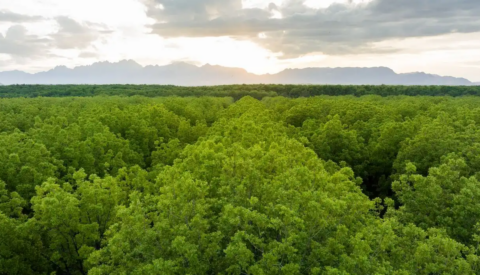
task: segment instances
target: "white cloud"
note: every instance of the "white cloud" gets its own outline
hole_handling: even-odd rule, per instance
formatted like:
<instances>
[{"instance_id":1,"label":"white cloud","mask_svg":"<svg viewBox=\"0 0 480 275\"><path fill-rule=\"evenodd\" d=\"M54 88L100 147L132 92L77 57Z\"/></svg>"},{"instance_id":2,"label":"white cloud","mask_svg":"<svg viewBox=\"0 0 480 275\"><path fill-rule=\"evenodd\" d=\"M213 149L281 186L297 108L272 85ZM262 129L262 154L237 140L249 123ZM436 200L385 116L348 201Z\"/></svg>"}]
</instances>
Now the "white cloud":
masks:
<instances>
[{"instance_id":1,"label":"white cloud","mask_svg":"<svg viewBox=\"0 0 480 275\"><path fill-rule=\"evenodd\" d=\"M48 17L52 18L60 16L66 16L78 21L86 21L95 22L118 26L141 25L145 23L147 19L145 15L145 7L140 1L136 0L40 0L15 0L3 5L6 9L14 12L32 16L41 14L44 17Z\"/></svg>"},{"instance_id":2,"label":"white cloud","mask_svg":"<svg viewBox=\"0 0 480 275\"><path fill-rule=\"evenodd\" d=\"M264 9L268 7L271 3L273 3L278 6L282 4L282 3L287 0L242 0L242 6L244 9L248 9L257 8Z\"/></svg>"},{"instance_id":3,"label":"white cloud","mask_svg":"<svg viewBox=\"0 0 480 275\"><path fill-rule=\"evenodd\" d=\"M272 10L271 13L272 14L270 18L271 19L282 19L283 17L282 13L280 11L276 10Z\"/></svg>"},{"instance_id":4,"label":"white cloud","mask_svg":"<svg viewBox=\"0 0 480 275\"><path fill-rule=\"evenodd\" d=\"M305 0L304 5L311 8L320 9L328 8L329 7L333 4L347 4L356 5L365 4L370 2L373 0Z\"/></svg>"}]
</instances>

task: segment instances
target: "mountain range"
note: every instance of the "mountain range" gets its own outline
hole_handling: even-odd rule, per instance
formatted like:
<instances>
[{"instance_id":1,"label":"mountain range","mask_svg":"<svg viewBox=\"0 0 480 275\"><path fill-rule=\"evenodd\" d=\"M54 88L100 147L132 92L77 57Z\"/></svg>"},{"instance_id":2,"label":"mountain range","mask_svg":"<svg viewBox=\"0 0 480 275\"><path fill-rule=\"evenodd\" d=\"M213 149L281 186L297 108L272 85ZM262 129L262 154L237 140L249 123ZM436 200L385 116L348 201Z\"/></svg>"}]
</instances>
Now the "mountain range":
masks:
<instances>
[{"instance_id":1,"label":"mountain range","mask_svg":"<svg viewBox=\"0 0 480 275\"><path fill-rule=\"evenodd\" d=\"M308 84L379 85L383 84L390 85L480 85L480 83L473 83L467 79L429 74L420 72L397 74L392 69L385 67L357 68L321 68L287 69L276 74L255 75L243 69L209 65L209 64L199 67L183 62L162 66L148 66L144 67L132 60L124 60L116 63L100 62L87 66L81 66L71 69L64 66L60 66L48 71L32 74L20 71L10 71L0 72L0 81L3 85L20 84L164 84L184 86L194 86L240 84Z\"/></svg>"}]
</instances>

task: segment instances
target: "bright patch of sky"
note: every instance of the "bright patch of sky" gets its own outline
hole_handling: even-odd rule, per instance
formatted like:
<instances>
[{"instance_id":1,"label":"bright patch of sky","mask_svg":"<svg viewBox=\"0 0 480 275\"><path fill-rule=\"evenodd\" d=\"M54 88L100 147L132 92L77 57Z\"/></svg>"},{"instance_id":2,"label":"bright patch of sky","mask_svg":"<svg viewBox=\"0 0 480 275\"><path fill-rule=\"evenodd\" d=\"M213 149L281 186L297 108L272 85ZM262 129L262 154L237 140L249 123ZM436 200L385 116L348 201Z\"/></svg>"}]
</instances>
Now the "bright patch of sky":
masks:
<instances>
[{"instance_id":1,"label":"bright patch of sky","mask_svg":"<svg viewBox=\"0 0 480 275\"><path fill-rule=\"evenodd\" d=\"M365 4L372 1L373 0L306 0L303 4L309 7L318 9L327 8L333 4L347 4L354 5Z\"/></svg>"}]
</instances>

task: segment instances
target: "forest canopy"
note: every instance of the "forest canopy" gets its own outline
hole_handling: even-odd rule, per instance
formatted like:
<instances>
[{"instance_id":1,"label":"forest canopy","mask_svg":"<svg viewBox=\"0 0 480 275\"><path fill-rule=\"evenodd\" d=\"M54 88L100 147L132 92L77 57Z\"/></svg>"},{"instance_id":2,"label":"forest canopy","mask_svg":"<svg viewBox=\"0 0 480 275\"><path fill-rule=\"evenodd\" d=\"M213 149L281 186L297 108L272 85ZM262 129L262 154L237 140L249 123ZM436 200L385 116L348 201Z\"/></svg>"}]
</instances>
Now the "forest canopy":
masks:
<instances>
[{"instance_id":1,"label":"forest canopy","mask_svg":"<svg viewBox=\"0 0 480 275\"><path fill-rule=\"evenodd\" d=\"M292 274L480 274L480 97L459 95L476 94L480 89L473 87L377 87L347 86L337 89L327 86L297 86L268 85L201 88L162 87L173 92L160 97L152 87L111 86L3 86L0 90L0 98L0 274L230 274L235 275Z\"/></svg>"},{"instance_id":2,"label":"forest canopy","mask_svg":"<svg viewBox=\"0 0 480 275\"><path fill-rule=\"evenodd\" d=\"M25 97L68 97L72 96L79 97L104 96L128 96L163 97L175 96L184 97L198 97L202 96L221 97L231 97L237 100L245 96L250 96L257 99L280 96L292 98L319 96L323 95L338 96L342 95L365 96L363 95L397 96L404 95L415 96L419 95L428 96L480 96L480 86L403 86L381 85L309 85L254 84L250 85L235 85L186 87L169 85L16 85L0 86L0 98Z\"/></svg>"}]
</instances>

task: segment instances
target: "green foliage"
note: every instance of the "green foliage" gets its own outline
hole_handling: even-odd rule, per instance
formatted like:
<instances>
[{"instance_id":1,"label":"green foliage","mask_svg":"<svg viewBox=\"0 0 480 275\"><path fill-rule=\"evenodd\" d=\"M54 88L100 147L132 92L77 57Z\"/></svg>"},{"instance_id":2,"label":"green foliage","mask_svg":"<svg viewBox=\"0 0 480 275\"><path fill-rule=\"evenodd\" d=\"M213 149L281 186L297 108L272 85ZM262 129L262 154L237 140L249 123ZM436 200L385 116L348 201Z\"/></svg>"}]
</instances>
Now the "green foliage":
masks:
<instances>
[{"instance_id":1,"label":"green foliage","mask_svg":"<svg viewBox=\"0 0 480 275\"><path fill-rule=\"evenodd\" d=\"M124 96L0 99L0 274L271 274L480 274L480 131L480 99L475 97L415 97L387 95L463 95L477 93L473 87L443 87L242 85L210 87L136 86L0 86L0 97L120 95ZM294 97L323 96L291 99L275 95Z\"/></svg>"},{"instance_id":2,"label":"green foliage","mask_svg":"<svg viewBox=\"0 0 480 275\"><path fill-rule=\"evenodd\" d=\"M473 243L473 237L476 231L476 225L480 219L480 182L474 177L466 178L468 167L463 159L449 157L445 159L443 164L438 167L430 168L428 176L415 175L416 167L411 163L406 166L407 174L400 176L400 180L393 183L393 188L403 206L402 206L398 212L400 219L406 222L412 222L423 228L428 228L433 227L446 229L449 235L461 242L469 244Z\"/></svg>"},{"instance_id":3,"label":"green foliage","mask_svg":"<svg viewBox=\"0 0 480 275\"><path fill-rule=\"evenodd\" d=\"M254 84L250 85L232 85L209 87L185 87L169 85L16 85L0 86L0 98L23 97L61 97L80 96L84 97L99 96L132 96L161 97L178 96L182 97L197 96L231 97L237 100L243 97L248 96L258 99L269 97L281 96L294 98L326 95L333 96L342 96L346 95L363 96L368 95L391 96L405 95L412 96L420 95L427 96L457 96L480 95L480 88L477 86L401 86L367 85L358 86L348 85L273 85Z\"/></svg>"},{"instance_id":4,"label":"green foliage","mask_svg":"<svg viewBox=\"0 0 480 275\"><path fill-rule=\"evenodd\" d=\"M365 157L365 145L363 138L358 136L356 130L348 130L346 125L343 125L338 115L335 115L333 118L329 117L329 121L322 125L317 126L314 120L309 120L305 121L302 129L308 138L313 149L321 159L331 160L338 163L342 161L352 165L357 174L361 173L363 169L362 164Z\"/></svg>"},{"instance_id":5,"label":"green foliage","mask_svg":"<svg viewBox=\"0 0 480 275\"><path fill-rule=\"evenodd\" d=\"M39 185L48 178L56 176L60 163L59 161L51 156L51 152L47 149L45 145L38 142L25 134L16 130L10 134L0 133L0 180L4 181L8 190L15 191L19 193L24 198L28 200L33 194L35 186Z\"/></svg>"}]
</instances>

